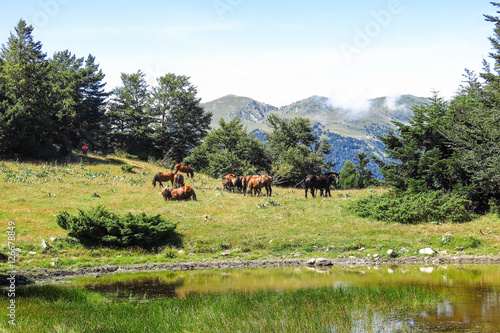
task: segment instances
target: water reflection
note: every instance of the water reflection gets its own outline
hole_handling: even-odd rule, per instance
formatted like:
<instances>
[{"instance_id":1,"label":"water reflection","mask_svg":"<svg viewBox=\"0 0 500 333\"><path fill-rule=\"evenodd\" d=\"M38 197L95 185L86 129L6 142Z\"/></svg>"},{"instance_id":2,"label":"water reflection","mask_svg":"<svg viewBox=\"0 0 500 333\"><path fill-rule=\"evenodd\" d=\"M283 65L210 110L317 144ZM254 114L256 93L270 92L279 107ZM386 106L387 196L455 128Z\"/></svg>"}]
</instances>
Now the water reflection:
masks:
<instances>
[{"instance_id":1,"label":"water reflection","mask_svg":"<svg viewBox=\"0 0 500 333\"><path fill-rule=\"evenodd\" d=\"M412 266L330 267L326 268L300 267L229 270L164 272L111 275L94 278L81 278L72 281L72 285L76 285L114 297L137 299L145 299L161 297L184 297L197 293L247 292L261 290L290 290L302 288L313 288L321 286L419 285L445 296L446 301L438 306L435 312L414 314L402 319L406 322L418 322L419 327L424 326L427 331L457 330L491 332L500 332L500 265L476 266Z\"/></svg>"}]
</instances>

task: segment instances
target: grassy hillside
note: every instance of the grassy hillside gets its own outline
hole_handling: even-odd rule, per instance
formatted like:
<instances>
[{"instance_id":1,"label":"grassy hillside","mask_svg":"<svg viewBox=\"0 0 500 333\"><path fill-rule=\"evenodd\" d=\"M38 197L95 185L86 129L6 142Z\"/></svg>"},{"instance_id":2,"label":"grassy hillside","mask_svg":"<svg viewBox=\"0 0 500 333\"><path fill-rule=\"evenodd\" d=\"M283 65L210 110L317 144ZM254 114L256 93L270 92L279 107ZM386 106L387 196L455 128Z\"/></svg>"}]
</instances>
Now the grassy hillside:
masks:
<instances>
[{"instance_id":1,"label":"grassy hillside","mask_svg":"<svg viewBox=\"0 0 500 333\"><path fill-rule=\"evenodd\" d=\"M20 268L71 266L224 259L303 258L322 256L333 258L353 255L358 257L376 253L384 257L388 249L400 250L407 249L401 256L415 255L421 247L427 247L453 254L499 254L500 241L494 234L482 235L478 231L498 231L499 218L492 215L484 216L465 224L426 224L413 226L378 222L352 216L344 211L345 203L358 197L375 193L382 193L384 189L372 189L349 191L332 191L332 198L305 199L303 190L292 188L274 188L272 198L247 196L223 191L221 181L195 172L195 178L185 182L196 190L198 201L178 202L165 202L151 184L153 174L166 168L147 163L115 157L105 158L93 156L85 163L32 163L13 161L0 161L0 192L2 197L1 224L6 231L9 220L15 224L15 246L20 249L20 258L15 264ZM148 252L140 248L112 249L101 247L86 247L67 237L66 232L57 225L55 216L63 210L76 215L79 209L87 209L101 204L118 214L133 213L159 214L178 223L177 231L182 235L182 245L166 246L155 252ZM470 236L480 239L480 247L460 249L459 242ZM0 253L7 254L8 235L4 231L0 235ZM121 166L125 163L133 165L132 173L124 173ZM53 248L44 251L41 246L42 240L46 240ZM449 235L455 242L441 242L445 234ZM7 262L2 262L0 269L7 270ZM60 237L55 241L48 241L52 237ZM54 265L53 258L59 259Z\"/></svg>"}]
</instances>

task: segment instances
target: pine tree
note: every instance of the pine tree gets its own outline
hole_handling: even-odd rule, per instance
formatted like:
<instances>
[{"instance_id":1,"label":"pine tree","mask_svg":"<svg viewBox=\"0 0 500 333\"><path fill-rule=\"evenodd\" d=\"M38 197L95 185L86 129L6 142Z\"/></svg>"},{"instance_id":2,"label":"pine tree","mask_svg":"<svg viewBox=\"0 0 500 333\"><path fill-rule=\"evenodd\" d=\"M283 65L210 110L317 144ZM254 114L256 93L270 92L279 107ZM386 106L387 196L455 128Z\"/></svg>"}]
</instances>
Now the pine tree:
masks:
<instances>
[{"instance_id":1,"label":"pine tree","mask_svg":"<svg viewBox=\"0 0 500 333\"><path fill-rule=\"evenodd\" d=\"M255 174L259 172L268 172L270 165L270 161L265 149L265 145L252 135L248 134L246 129L243 125L241 119L237 117L228 122L223 119L219 120L219 128L212 130L205 138L203 143L199 146L191 150L191 154L184 160L191 166L198 170L202 170L213 177L220 177L230 173L240 175Z\"/></svg>"},{"instance_id":2,"label":"pine tree","mask_svg":"<svg viewBox=\"0 0 500 333\"><path fill-rule=\"evenodd\" d=\"M273 132L266 134L272 163L271 172L278 182L287 185L294 185L300 182L307 174L321 174L331 169L335 164L326 162L326 155L330 153L331 145L325 140L321 140L314 135L312 126L309 119L303 118L295 118L291 120L280 119L277 115L271 114L267 119Z\"/></svg>"},{"instance_id":3,"label":"pine tree","mask_svg":"<svg viewBox=\"0 0 500 333\"><path fill-rule=\"evenodd\" d=\"M189 82L189 77L181 75L177 75L170 73L157 79L158 85L152 88L151 96L149 100L149 108L151 113L151 117L155 119L153 123L153 131L150 136L154 144L157 151L159 151L162 158L166 155L172 159L179 162L189 155L190 150L201 144L202 139L206 136L209 130L212 114L204 111L200 104L200 99L196 97L197 91L196 87Z\"/></svg>"},{"instance_id":4,"label":"pine tree","mask_svg":"<svg viewBox=\"0 0 500 333\"><path fill-rule=\"evenodd\" d=\"M21 19L6 43L0 49L0 130L0 150L9 155L16 154L28 156L41 156L56 153L52 146L56 129L54 107L51 103L50 95L49 74L50 69L46 54L42 52L42 45L39 41L35 41L32 35L33 27L28 25Z\"/></svg>"},{"instance_id":5,"label":"pine tree","mask_svg":"<svg viewBox=\"0 0 500 333\"><path fill-rule=\"evenodd\" d=\"M118 87L113 90L111 95L112 97L108 105L107 117L109 117L112 134L112 142L115 149L123 150L131 154L141 155L142 158L147 158L153 147L150 137L152 130L150 125L153 121L148 112L148 102L149 96L148 85L145 79L145 75L141 70L132 74L121 73L121 78L123 86Z\"/></svg>"}]
</instances>

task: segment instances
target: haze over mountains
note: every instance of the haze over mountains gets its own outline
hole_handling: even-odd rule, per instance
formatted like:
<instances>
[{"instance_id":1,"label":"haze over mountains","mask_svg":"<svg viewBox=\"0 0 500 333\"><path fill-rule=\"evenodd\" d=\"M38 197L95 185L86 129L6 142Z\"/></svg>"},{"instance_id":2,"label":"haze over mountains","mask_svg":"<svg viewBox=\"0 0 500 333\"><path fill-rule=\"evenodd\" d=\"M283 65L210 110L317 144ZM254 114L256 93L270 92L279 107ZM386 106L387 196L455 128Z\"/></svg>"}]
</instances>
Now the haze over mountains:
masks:
<instances>
[{"instance_id":1,"label":"haze over mountains","mask_svg":"<svg viewBox=\"0 0 500 333\"><path fill-rule=\"evenodd\" d=\"M405 122L412 113L412 107L426 102L427 98L408 95L402 95L394 98L386 97L375 98L351 108L335 106L335 102L326 97L318 96L313 96L279 108L250 98L233 95L228 95L218 99L202 104L206 111L211 111L213 115L211 126L217 128L220 119L230 120L238 116L249 131L261 140L265 141L265 133L270 130L266 120L267 116L274 113L285 119L292 119L296 117L308 118L313 125L316 135L326 138L333 145L332 152L327 159L336 163L335 171L340 171L346 160L352 160L362 151L384 159L385 155L382 143L377 136L386 134L388 130L396 128L391 121ZM376 163L371 163L370 168L380 178ZM360 108L359 105L366 105Z\"/></svg>"}]
</instances>

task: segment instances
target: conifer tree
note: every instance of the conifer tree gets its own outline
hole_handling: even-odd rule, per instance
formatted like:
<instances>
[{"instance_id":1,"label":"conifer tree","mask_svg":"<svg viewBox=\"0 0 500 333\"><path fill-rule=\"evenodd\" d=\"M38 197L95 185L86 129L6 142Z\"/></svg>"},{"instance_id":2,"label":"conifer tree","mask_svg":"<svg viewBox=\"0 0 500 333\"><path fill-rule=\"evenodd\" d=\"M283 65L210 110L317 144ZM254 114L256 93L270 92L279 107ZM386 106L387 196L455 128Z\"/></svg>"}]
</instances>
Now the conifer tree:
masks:
<instances>
[{"instance_id":1,"label":"conifer tree","mask_svg":"<svg viewBox=\"0 0 500 333\"><path fill-rule=\"evenodd\" d=\"M52 150L52 142L56 128L54 109L50 99L49 63L46 58L46 54L42 52L42 45L39 41L35 41L32 34L34 28L21 19L15 29L15 33L11 33L6 44L2 45L0 52L0 139L0 151L9 155L16 154L30 156L37 156L56 153Z\"/></svg>"}]
</instances>

